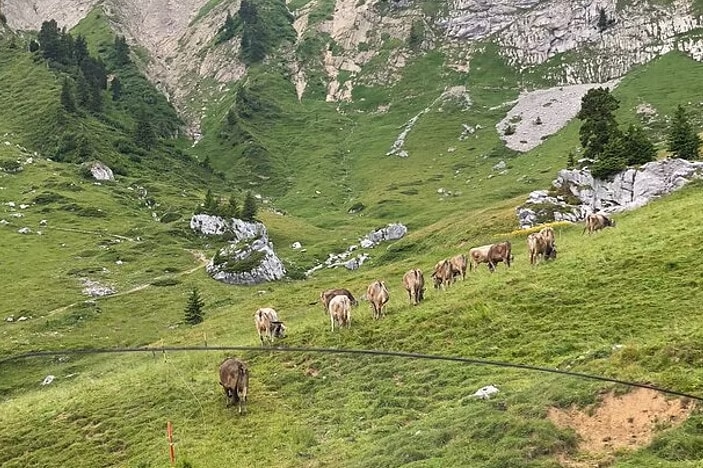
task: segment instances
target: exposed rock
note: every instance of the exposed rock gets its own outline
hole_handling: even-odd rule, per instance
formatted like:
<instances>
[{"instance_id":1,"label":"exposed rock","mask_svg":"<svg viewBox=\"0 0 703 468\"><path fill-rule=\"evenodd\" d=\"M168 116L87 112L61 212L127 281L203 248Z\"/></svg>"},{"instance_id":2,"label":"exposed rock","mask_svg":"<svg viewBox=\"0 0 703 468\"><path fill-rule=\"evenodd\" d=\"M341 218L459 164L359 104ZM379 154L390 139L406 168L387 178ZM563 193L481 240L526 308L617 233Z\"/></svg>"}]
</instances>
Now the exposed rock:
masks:
<instances>
[{"instance_id":1,"label":"exposed rock","mask_svg":"<svg viewBox=\"0 0 703 468\"><path fill-rule=\"evenodd\" d=\"M95 180L102 181L114 181L114 175L112 170L108 166L103 163L99 161L92 161L94 162L85 163L85 167L89 170L92 176Z\"/></svg>"},{"instance_id":2,"label":"exposed rock","mask_svg":"<svg viewBox=\"0 0 703 468\"><path fill-rule=\"evenodd\" d=\"M54 375L47 375L40 385L44 386L49 385L54 381L55 377Z\"/></svg>"},{"instance_id":3,"label":"exposed rock","mask_svg":"<svg viewBox=\"0 0 703 468\"><path fill-rule=\"evenodd\" d=\"M286 272L285 267L274 251L271 243L265 235L247 245L240 246L239 243L234 243L221 249L205 268L213 279L229 284L252 285L284 278Z\"/></svg>"},{"instance_id":4,"label":"exposed rock","mask_svg":"<svg viewBox=\"0 0 703 468\"><path fill-rule=\"evenodd\" d=\"M385 227L371 232L359 240L362 248L372 248L384 241L396 240L404 237L408 230L407 227L400 223L392 223Z\"/></svg>"},{"instance_id":5,"label":"exposed rock","mask_svg":"<svg viewBox=\"0 0 703 468\"><path fill-rule=\"evenodd\" d=\"M80 281L84 287L82 291L84 295L88 295L92 297L100 297L115 294L116 291L113 287L100 284L99 282L91 280L87 278L81 278Z\"/></svg>"},{"instance_id":6,"label":"exposed rock","mask_svg":"<svg viewBox=\"0 0 703 468\"><path fill-rule=\"evenodd\" d=\"M23 227L18 230L18 233L23 234L29 234L33 231L28 227Z\"/></svg>"},{"instance_id":7,"label":"exposed rock","mask_svg":"<svg viewBox=\"0 0 703 468\"><path fill-rule=\"evenodd\" d=\"M507 167L506 162L502 160L500 161L491 168L495 171L502 171L506 169Z\"/></svg>"},{"instance_id":8,"label":"exposed rock","mask_svg":"<svg viewBox=\"0 0 703 468\"><path fill-rule=\"evenodd\" d=\"M193 231L205 235L227 235L230 239L230 244L219 250L206 267L207 271L213 279L229 284L242 284L249 285L282 279L286 273L285 267L273 250L273 246L269 239L265 226L259 222L249 222L234 218L226 219L216 216L204 214L198 214L191 217L190 226Z\"/></svg>"},{"instance_id":9,"label":"exposed rock","mask_svg":"<svg viewBox=\"0 0 703 468\"><path fill-rule=\"evenodd\" d=\"M532 192L525 205L517 208L517 214L521 228L528 228L543 222L564 220L574 222L582 220L590 213L596 211L614 213L638 208L655 199L679 189L692 180L703 177L703 162L693 162L681 159L667 159L648 163L637 169L631 168L617 174L610 181L595 180L588 169L560 170L553 184L555 195L551 195L546 190Z\"/></svg>"},{"instance_id":10,"label":"exposed rock","mask_svg":"<svg viewBox=\"0 0 703 468\"><path fill-rule=\"evenodd\" d=\"M606 87L613 89L619 82L615 80L607 83L592 83L558 87L522 93L505 117L496 126L499 136L506 142L506 146L517 151L528 151L542 143L545 137L557 132L576 116L581 106L581 99L591 88ZM502 131L509 124L515 129L514 133L507 135ZM533 124L538 118L541 123L537 125Z\"/></svg>"},{"instance_id":11,"label":"exposed rock","mask_svg":"<svg viewBox=\"0 0 703 468\"><path fill-rule=\"evenodd\" d=\"M291 243L291 248L297 250L302 248L302 244L298 241L297 241L292 244Z\"/></svg>"}]
</instances>

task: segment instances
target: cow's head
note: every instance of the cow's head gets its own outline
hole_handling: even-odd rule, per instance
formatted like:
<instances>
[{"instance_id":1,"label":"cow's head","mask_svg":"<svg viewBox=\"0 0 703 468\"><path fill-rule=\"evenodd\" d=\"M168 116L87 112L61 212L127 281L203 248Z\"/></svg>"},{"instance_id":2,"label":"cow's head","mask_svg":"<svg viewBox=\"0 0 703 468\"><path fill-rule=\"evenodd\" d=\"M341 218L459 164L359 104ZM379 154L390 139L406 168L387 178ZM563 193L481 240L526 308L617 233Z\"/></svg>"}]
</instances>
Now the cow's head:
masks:
<instances>
[{"instance_id":1,"label":"cow's head","mask_svg":"<svg viewBox=\"0 0 703 468\"><path fill-rule=\"evenodd\" d=\"M277 321L276 322L272 322L272 326L273 328L272 332L274 337L277 338L285 338L286 336L286 326L282 323L284 322Z\"/></svg>"},{"instance_id":2,"label":"cow's head","mask_svg":"<svg viewBox=\"0 0 703 468\"><path fill-rule=\"evenodd\" d=\"M557 257L557 251L556 246L553 246L547 253L546 258L549 259L556 259Z\"/></svg>"},{"instance_id":3,"label":"cow's head","mask_svg":"<svg viewBox=\"0 0 703 468\"><path fill-rule=\"evenodd\" d=\"M614 220L608 219L607 224L607 225L611 227L615 227L616 224Z\"/></svg>"}]
</instances>

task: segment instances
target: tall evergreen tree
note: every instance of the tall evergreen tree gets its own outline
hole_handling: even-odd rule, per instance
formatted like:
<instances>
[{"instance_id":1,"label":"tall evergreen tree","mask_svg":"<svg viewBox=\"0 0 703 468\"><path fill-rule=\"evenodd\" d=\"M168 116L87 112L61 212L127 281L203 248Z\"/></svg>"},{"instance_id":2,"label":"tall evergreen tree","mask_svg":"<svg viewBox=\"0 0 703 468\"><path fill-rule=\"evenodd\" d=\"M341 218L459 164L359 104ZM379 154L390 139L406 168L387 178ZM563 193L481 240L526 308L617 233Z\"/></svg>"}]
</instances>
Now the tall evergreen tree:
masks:
<instances>
[{"instance_id":1,"label":"tall evergreen tree","mask_svg":"<svg viewBox=\"0 0 703 468\"><path fill-rule=\"evenodd\" d=\"M608 27L609 26L609 22L605 8L602 7L598 9L598 11L599 16L597 26L600 32L601 32L605 31Z\"/></svg>"},{"instance_id":2,"label":"tall evergreen tree","mask_svg":"<svg viewBox=\"0 0 703 468\"><path fill-rule=\"evenodd\" d=\"M193 288L190 294L184 311L185 313L185 322L192 325L195 325L203 321L204 311L204 301L201 297L197 288Z\"/></svg>"},{"instance_id":3,"label":"tall evergreen tree","mask_svg":"<svg viewBox=\"0 0 703 468\"><path fill-rule=\"evenodd\" d=\"M119 77L115 76L112 80L111 82L110 89L113 101L118 101L121 99L122 95L122 85L120 79L119 81Z\"/></svg>"},{"instance_id":4,"label":"tall evergreen tree","mask_svg":"<svg viewBox=\"0 0 703 468\"><path fill-rule=\"evenodd\" d=\"M76 38L73 44L73 54L75 62L79 65L83 60L83 59L89 56L89 54L85 37L79 34Z\"/></svg>"},{"instance_id":5,"label":"tall evergreen tree","mask_svg":"<svg viewBox=\"0 0 703 468\"><path fill-rule=\"evenodd\" d=\"M115 62L118 66L122 66L130 63L129 47L124 36L116 36L114 42L114 50Z\"/></svg>"},{"instance_id":6,"label":"tall evergreen tree","mask_svg":"<svg viewBox=\"0 0 703 468\"><path fill-rule=\"evenodd\" d=\"M31 40L30 41L28 47L29 52L32 53L33 53L39 50L40 48L40 46L38 42L33 39Z\"/></svg>"},{"instance_id":7,"label":"tall evergreen tree","mask_svg":"<svg viewBox=\"0 0 703 468\"><path fill-rule=\"evenodd\" d=\"M580 142L584 149L584 158L598 159L605 147L612 138L619 138L621 133L615 120L614 113L620 105L617 99L613 97L608 88L598 88L591 89L583 96L581 107L576 117L584 122L579 131Z\"/></svg>"},{"instance_id":8,"label":"tall evergreen tree","mask_svg":"<svg viewBox=\"0 0 703 468\"><path fill-rule=\"evenodd\" d=\"M53 20L43 22L37 37L39 42L40 48L44 57L48 60L60 61L62 48L61 39L61 33L55 20Z\"/></svg>"},{"instance_id":9,"label":"tall evergreen tree","mask_svg":"<svg viewBox=\"0 0 703 468\"><path fill-rule=\"evenodd\" d=\"M231 39L235 36L236 32L236 23L234 19L228 11L225 21L223 25L218 32L216 42L219 43L225 42Z\"/></svg>"},{"instance_id":10,"label":"tall evergreen tree","mask_svg":"<svg viewBox=\"0 0 703 468\"><path fill-rule=\"evenodd\" d=\"M151 149L157 143L157 137L152 124L150 115L146 111L142 110L138 115L134 135L134 140L136 145L147 150Z\"/></svg>"},{"instance_id":11,"label":"tall evergreen tree","mask_svg":"<svg viewBox=\"0 0 703 468\"><path fill-rule=\"evenodd\" d=\"M216 198L209 188L206 193L203 205L203 211L208 214L215 215L218 210L218 202Z\"/></svg>"},{"instance_id":12,"label":"tall evergreen tree","mask_svg":"<svg viewBox=\"0 0 703 468\"><path fill-rule=\"evenodd\" d=\"M227 217L236 218L240 217L240 209L239 204L237 200L234 195L230 195L226 208L226 213Z\"/></svg>"},{"instance_id":13,"label":"tall evergreen tree","mask_svg":"<svg viewBox=\"0 0 703 468\"><path fill-rule=\"evenodd\" d=\"M247 192L241 211L241 219L248 221L254 221L258 210L258 204L256 199L251 192Z\"/></svg>"},{"instance_id":14,"label":"tall evergreen tree","mask_svg":"<svg viewBox=\"0 0 703 468\"><path fill-rule=\"evenodd\" d=\"M70 79L66 77L62 83L62 87L60 97L60 101L63 108L68 112L75 112L76 108L75 100L73 94L73 88Z\"/></svg>"},{"instance_id":15,"label":"tall evergreen tree","mask_svg":"<svg viewBox=\"0 0 703 468\"><path fill-rule=\"evenodd\" d=\"M656 156L656 150L654 145L641 127L633 125L630 125L628 129L622 137L622 141L623 157L629 165L640 165L654 160Z\"/></svg>"},{"instance_id":16,"label":"tall evergreen tree","mask_svg":"<svg viewBox=\"0 0 703 468\"><path fill-rule=\"evenodd\" d=\"M679 105L675 112L669 129L668 142L668 148L676 157L691 160L699 158L699 151L701 144L701 139L690 123L687 113L683 106Z\"/></svg>"}]
</instances>

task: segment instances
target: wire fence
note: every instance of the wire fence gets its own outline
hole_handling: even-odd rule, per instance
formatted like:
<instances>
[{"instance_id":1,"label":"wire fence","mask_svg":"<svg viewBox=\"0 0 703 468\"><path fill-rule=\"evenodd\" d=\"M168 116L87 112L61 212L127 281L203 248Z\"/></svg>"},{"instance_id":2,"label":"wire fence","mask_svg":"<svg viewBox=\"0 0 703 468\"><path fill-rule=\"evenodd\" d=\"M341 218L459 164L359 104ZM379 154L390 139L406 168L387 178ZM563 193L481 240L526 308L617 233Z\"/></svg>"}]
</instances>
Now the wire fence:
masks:
<instances>
[{"instance_id":1,"label":"wire fence","mask_svg":"<svg viewBox=\"0 0 703 468\"><path fill-rule=\"evenodd\" d=\"M127 353L157 353L195 351L238 351L258 353L266 352L331 354L342 355L386 357L456 362L472 365L519 369L528 371L563 375L577 378L607 382L632 387L647 389L665 394L703 401L703 397L653 385L629 381L603 376L524 364L504 362L473 358L409 352L357 349L290 347L219 346L160 346L153 347L88 348L29 352L6 357L0 359L0 365L11 362L33 358L72 355L114 354Z\"/></svg>"}]
</instances>

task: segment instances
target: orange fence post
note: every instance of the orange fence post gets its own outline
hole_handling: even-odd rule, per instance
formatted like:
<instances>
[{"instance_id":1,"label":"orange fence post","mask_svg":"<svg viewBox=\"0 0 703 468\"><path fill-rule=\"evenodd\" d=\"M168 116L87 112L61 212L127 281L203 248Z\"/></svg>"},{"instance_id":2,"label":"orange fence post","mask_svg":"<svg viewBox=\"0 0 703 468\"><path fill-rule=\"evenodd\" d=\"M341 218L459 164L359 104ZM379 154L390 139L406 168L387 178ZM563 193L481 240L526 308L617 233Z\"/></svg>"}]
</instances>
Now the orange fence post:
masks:
<instances>
[{"instance_id":1,"label":"orange fence post","mask_svg":"<svg viewBox=\"0 0 703 468\"><path fill-rule=\"evenodd\" d=\"M169 453L171 467L175 465L175 454L173 442L173 431L172 424L169 420L167 423L167 433L169 444Z\"/></svg>"}]
</instances>

